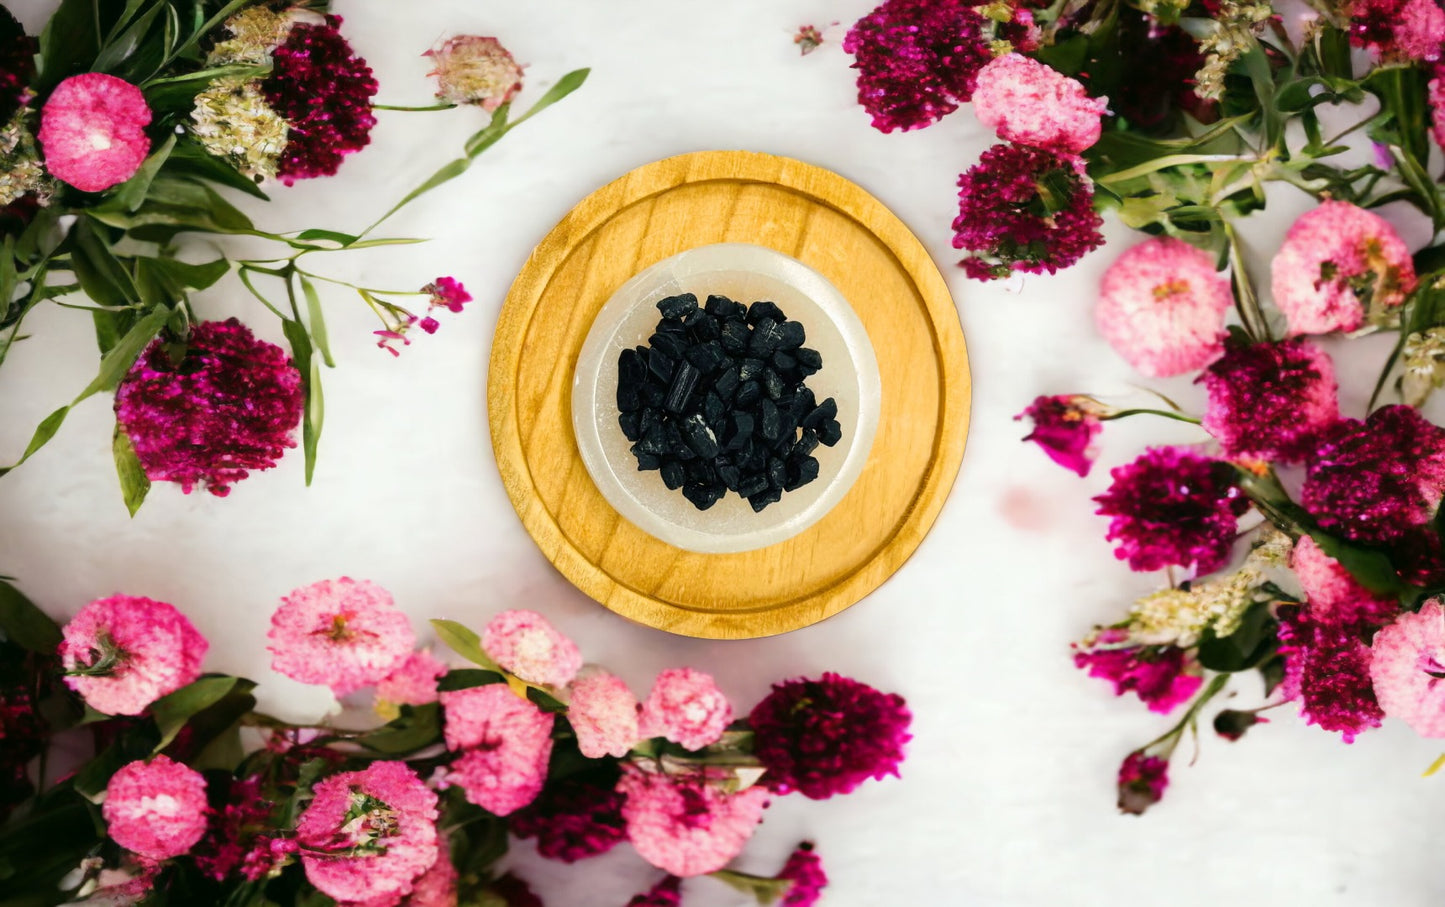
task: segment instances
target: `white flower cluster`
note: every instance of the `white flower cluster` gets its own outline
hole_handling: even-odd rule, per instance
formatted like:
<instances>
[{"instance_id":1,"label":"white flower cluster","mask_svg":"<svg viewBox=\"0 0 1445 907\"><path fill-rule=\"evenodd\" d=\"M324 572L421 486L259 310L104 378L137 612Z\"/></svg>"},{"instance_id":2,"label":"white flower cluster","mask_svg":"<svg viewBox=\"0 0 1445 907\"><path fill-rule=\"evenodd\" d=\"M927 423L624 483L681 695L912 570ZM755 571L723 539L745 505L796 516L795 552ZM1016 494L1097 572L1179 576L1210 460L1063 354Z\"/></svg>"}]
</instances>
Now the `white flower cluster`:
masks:
<instances>
[{"instance_id":1,"label":"white flower cluster","mask_svg":"<svg viewBox=\"0 0 1445 907\"><path fill-rule=\"evenodd\" d=\"M287 143L290 126L266 102L256 81L230 78L217 80L196 96L196 105L191 114L191 132L211 154L225 159L245 175L259 179L273 178L276 174L280 156Z\"/></svg>"},{"instance_id":2,"label":"white flower cluster","mask_svg":"<svg viewBox=\"0 0 1445 907\"><path fill-rule=\"evenodd\" d=\"M40 158L34 137L25 121L29 111L22 108L0 132L0 206L8 205L28 194L35 193L42 205L48 203L51 193L51 186Z\"/></svg>"}]
</instances>

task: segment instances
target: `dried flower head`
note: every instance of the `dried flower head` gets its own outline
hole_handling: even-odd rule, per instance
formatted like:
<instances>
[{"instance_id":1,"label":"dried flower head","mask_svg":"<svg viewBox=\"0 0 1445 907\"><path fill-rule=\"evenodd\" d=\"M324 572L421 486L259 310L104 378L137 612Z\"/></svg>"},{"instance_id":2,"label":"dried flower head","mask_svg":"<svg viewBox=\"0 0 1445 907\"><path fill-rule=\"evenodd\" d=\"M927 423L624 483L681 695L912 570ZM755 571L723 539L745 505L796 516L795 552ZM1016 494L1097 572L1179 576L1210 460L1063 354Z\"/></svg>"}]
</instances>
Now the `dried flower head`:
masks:
<instances>
[{"instance_id":1,"label":"dried flower head","mask_svg":"<svg viewBox=\"0 0 1445 907\"><path fill-rule=\"evenodd\" d=\"M215 44L207 56L208 66L215 67L231 64L269 64L272 53L286 38L295 24L324 25L326 20L324 14L298 7L278 11L266 5L257 5L245 9L230 17L223 25L230 37Z\"/></svg>"},{"instance_id":2,"label":"dried flower head","mask_svg":"<svg viewBox=\"0 0 1445 907\"><path fill-rule=\"evenodd\" d=\"M800 26L792 41L799 47L801 55L805 56L811 53L824 43L824 38L821 30L813 25L808 24Z\"/></svg>"},{"instance_id":3,"label":"dried flower head","mask_svg":"<svg viewBox=\"0 0 1445 907\"><path fill-rule=\"evenodd\" d=\"M257 81L234 78L220 78L196 95L189 130L209 153L225 160L239 172L258 180L275 178L281 155L287 144L290 130L288 124L266 101Z\"/></svg>"},{"instance_id":4,"label":"dried flower head","mask_svg":"<svg viewBox=\"0 0 1445 907\"><path fill-rule=\"evenodd\" d=\"M1371 647L1370 676L1379 704L1385 715L1400 719L1423 737L1445 737L1445 685L1440 682L1445 676L1445 603L1435 599L1428 602L1417 612L1403 614L1375 635Z\"/></svg>"},{"instance_id":5,"label":"dried flower head","mask_svg":"<svg viewBox=\"0 0 1445 907\"><path fill-rule=\"evenodd\" d=\"M1107 99L1089 97L1083 85L1036 60L1016 53L1010 53L993 59L979 72L973 98L973 108L980 121L1003 140L1062 154L1078 154L1098 142L1101 132L1101 118L1107 110Z\"/></svg>"},{"instance_id":6,"label":"dried flower head","mask_svg":"<svg viewBox=\"0 0 1445 907\"><path fill-rule=\"evenodd\" d=\"M438 83L436 97L452 104L473 104L490 113L512 100L522 87L523 68L517 64L511 53L494 37L464 35L451 38L438 47L425 52L435 67L429 75L436 76Z\"/></svg>"},{"instance_id":7,"label":"dried flower head","mask_svg":"<svg viewBox=\"0 0 1445 907\"><path fill-rule=\"evenodd\" d=\"M1254 343L1232 337L1225 343L1225 354L1206 369L1199 379L1208 391L1209 403L1202 425L1220 444L1224 456L1231 459L1258 459L1296 463L1312 451L1322 431L1338 419L1337 385L1332 360L1321 348L1300 338L1268 343Z\"/></svg>"},{"instance_id":8,"label":"dried flower head","mask_svg":"<svg viewBox=\"0 0 1445 907\"><path fill-rule=\"evenodd\" d=\"M447 773L447 784L463 787L467 800L497 815L507 815L531 803L543 788L552 747L553 716L513 693L506 684L495 684L442 693L440 698L446 716L444 735L448 749L461 753Z\"/></svg>"},{"instance_id":9,"label":"dried flower head","mask_svg":"<svg viewBox=\"0 0 1445 907\"><path fill-rule=\"evenodd\" d=\"M1216 100L1222 98L1224 90L1224 78L1230 68L1251 46L1273 13L1269 0L1218 0L1213 29L1200 39L1200 50L1205 56L1205 63L1195 75L1196 84L1195 93L1202 98Z\"/></svg>"},{"instance_id":10,"label":"dried flower head","mask_svg":"<svg viewBox=\"0 0 1445 907\"><path fill-rule=\"evenodd\" d=\"M645 771L627 763L617 789L626 797L622 810L629 839L643 860L681 878L699 875L720 869L737 856L753 833L770 798L767 790L757 786L731 794L700 773L674 775Z\"/></svg>"},{"instance_id":11,"label":"dried flower head","mask_svg":"<svg viewBox=\"0 0 1445 907\"><path fill-rule=\"evenodd\" d=\"M1129 753L1121 765L1118 776L1118 808L1122 813L1141 815L1150 807L1161 800L1168 783L1168 759L1147 755L1140 751Z\"/></svg>"},{"instance_id":12,"label":"dried flower head","mask_svg":"<svg viewBox=\"0 0 1445 907\"><path fill-rule=\"evenodd\" d=\"M33 196L40 205L48 205L53 189L53 182L48 178L35 138L29 128L29 111L22 109L15 114L0 132L0 207L7 206L27 196Z\"/></svg>"},{"instance_id":13,"label":"dried flower head","mask_svg":"<svg viewBox=\"0 0 1445 907\"><path fill-rule=\"evenodd\" d=\"M188 852L206 834L208 810L205 779L200 773L163 755L157 755L149 761L141 760L130 762L112 776L107 786L102 811L109 836L124 848L150 860L165 860Z\"/></svg>"},{"instance_id":14,"label":"dried flower head","mask_svg":"<svg viewBox=\"0 0 1445 907\"><path fill-rule=\"evenodd\" d=\"M151 111L138 87L116 77L99 73L84 73L64 80L53 90L42 109L38 138L43 148L46 168L57 179L85 192L99 192L126 181L138 170L149 152L150 140L145 131L152 118Z\"/></svg>"},{"instance_id":15,"label":"dried flower head","mask_svg":"<svg viewBox=\"0 0 1445 907\"><path fill-rule=\"evenodd\" d=\"M1053 461L1083 477L1088 474L1097 455L1094 439L1103 428L1099 417L1105 410L1091 398L1075 395L1059 396L1040 396L1022 413L1014 417L1016 421L1025 418L1033 420L1033 431L1022 440L1035 442Z\"/></svg>"},{"instance_id":16,"label":"dried flower head","mask_svg":"<svg viewBox=\"0 0 1445 907\"><path fill-rule=\"evenodd\" d=\"M1401 354L1403 373L1401 380L1401 392L1403 400L1407 405L1417 407L1422 405L1433 390L1445 385L1445 327L1434 327L1411 333L1406 338Z\"/></svg>"},{"instance_id":17,"label":"dried flower head","mask_svg":"<svg viewBox=\"0 0 1445 907\"><path fill-rule=\"evenodd\" d=\"M273 670L304 683L325 684L338 696L346 695L362 687L383 680L409 656L416 640L407 615L396 608L389 592L372 582L342 577L336 580L323 580L295 590L283 598L272 618L268 636Z\"/></svg>"},{"instance_id":18,"label":"dried flower head","mask_svg":"<svg viewBox=\"0 0 1445 907\"><path fill-rule=\"evenodd\" d=\"M157 699L198 680L209 643L173 605L143 597L117 596L89 602L65 627L58 651L67 674L64 681L94 709L109 715L140 715Z\"/></svg>"}]
</instances>

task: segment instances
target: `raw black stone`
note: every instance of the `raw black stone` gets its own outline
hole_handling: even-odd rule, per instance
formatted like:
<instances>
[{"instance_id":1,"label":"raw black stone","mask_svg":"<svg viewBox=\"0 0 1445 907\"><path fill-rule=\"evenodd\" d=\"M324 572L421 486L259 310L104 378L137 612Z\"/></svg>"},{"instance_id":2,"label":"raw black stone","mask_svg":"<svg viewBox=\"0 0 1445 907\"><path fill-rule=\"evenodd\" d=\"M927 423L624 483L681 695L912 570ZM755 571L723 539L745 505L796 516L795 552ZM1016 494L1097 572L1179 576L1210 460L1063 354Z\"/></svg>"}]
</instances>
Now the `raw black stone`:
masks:
<instances>
[{"instance_id":1,"label":"raw black stone","mask_svg":"<svg viewBox=\"0 0 1445 907\"><path fill-rule=\"evenodd\" d=\"M625 413L637 410L642 406L641 393L647 370L643 359L636 350L628 349L620 352L618 363L619 374L616 398L619 411Z\"/></svg>"},{"instance_id":2,"label":"raw black stone","mask_svg":"<svg viewBox=\"0 0 1445 907\"><path fill-rule=\"evenodd\" d=\"M669 387L665 401L665 408L671 413L681 413L700 376L699 372L691 363L684 361L677 369Z\"/></svg>"},{"instance_id":3,"label":"raw black stone","mask_svg":"<svg viewBox=\"0 0 1445 907\"><path fill-rule=\"evenodd\" d=\"M778 323L770 318L765 317L756 323L749 344L749 354L761 358L767 358L778 349L781 340L778 330Z\"/></svg>"},{"instance_id":4,"label":"raw black stone","mask_svg":"<svg viewBox=\"0 0 1445 907\"><path fill-rule=\"evenodd\" d=\"M741 481L741 472L737 467L729 463L723 463L717 466L717 472L719 479L727 489L736 492Z\"/></svg>"},{"instance_id":5,"label":"raw black stone","mask_svg":"<svg viewBox=\"0 0 1445 907\"><path fill-rule=\"evenodd\" d=\"M740 320L728 320L721 325L719 333L719 339L725 350L734 355L740 355L748 348L750 337L750 332L746 323Z\"/></svg>"},{"instance_id":6,"label":"raw black stone","mask_svg":"<svg viewBox=\"0 0 1445 907\"><path fill-rule=\"evenodd\" d=\"M770 488L767 490L748 497L749 502L755 512L760 512L768 506L781 500L782 488Z\"/></svg>"},{"instance_id":7,"label":"raw black stone","mask_svg":"<svg viewBox=\"0 0 1445 907\"><path fill-rule=\"evenodd\" d=\"M655 329L658 334L687 334L687 329L681 321L662 319L657 325Z\"/></svg>"},{"instance_id":8,"label":"raw black stone","mask_svg":"<svg viewBox=\"0 0 1445 907\"><path fill-rule=\"evenodd\" d=\"M725 401L731 399L735 393L740 383L739 370L735 365L724 370L717 379L714 385L715 392Z\"/></svg>"},{"instance_id":9,"label":"raw black stone","mask_svg":"<svg viewBox=\"0 0 1445 907\"><path fill-rule=\"evenodd\" d=\"M765 364L761 359L755 358L744 358L739 365L739 376L740 380L745 382L760 377Z\"/></svg>"},{"instance_id":10,"label":"raw black stone","mask_svg":"<svg viewBox=\"0 0 1445 907\"><path fill-rule=\"evenodd\" d=\"M675 368L675 361L660 350L655 348L648 353L648 364L649 372L664 384L670 382L673 376Z\"/></svg>"},{"instance_id":11,"label":"raw black stone","mask_svg":"<svg viewBox=\"0 0 1445 907\"><path fill-rule=\"evenodd\" d=\"M823 401L799 422L805 428L819 429L825 422L836 418L837 412L837 407L835 399L830 397Z\"/></svg>"},{"instance_id":12,"label":"raw black stone","mask_svg":"<svg viewBox=\"0 0 1445 907\"><path fill-rule=\"evenodd\" d=\"M717 319L721 320L746 318L747 306L720 295L709 295L705 305L706 311Z\"/></svg>"},{"instance_id":13,"label":"raw black stone","mask_svg":"<svg viewBox=\"0 0 1445 907\"><path fill-rule=\"evenodd\" d=\"M803 386L796 390L788 406L789 415L795 423L801 423L803 416L812 411L816 405L815 395L811 389Z\"/></svg>"},{"instance_id":14,"label":"raw black stone","mask_svg":"<svg viewBox=\"0 0 1445 907\"><path fill-rule=\"evenodd\" d=\"M676 361L683 358L690 345L684 335L676 334L654 333L649 339L649 345L653 351L661 350L670 360Z\"/></svg>"},{"instance_id":15,"label":"raw black stone","mask_svg":"<svg viewBox=\"0 0 1445 907\"><path fill-rule=\"evenodd\" d=\"M786 321L779 326L780 342L780 349L789 350L799 347L805 342L806 334L804 327L799 321Z\"/></svg>"},{"instance_id":16,"label":"raw black stone","mask_svg":"<svg viewBox=\"0 0 1445 907\"><path fill-rule=\"evenodd\" d=\"M769 482L765 473L754 473L743 478L735 489L740 496L747 497L766 491L769 487Z\"/></svg>"},{"instance_id":17,"label":"raw black stone","mask_svg":"<svg viewBox=\"0 0 1445 907\"><path fill-rule=\"evenodd\" d=\"M797 350L793 355L798 363L798 368L802 375L807 376L815 373L822 367L822 357L818 351L804 347Z\"/></svg>"},{"instance_id":18,"label":"raw black stone","mask_svg":"<svg viewBox=\"0 0 1445 907\"><path fill-rule=\"evenodd\" d=\"M687 361L691 362L700 372L707 373L721 369L732 360L717 340L711 340L692 347L686 354Z\"/></svg>"},{"instance_id":19,"label":"raw black stone","mask_svg":"<svg viewBox=\"0 0 1445 907\"><path fill-rule=\"evenodd\" d=\"M821 426L818 430L818 438L821 443L830 447L836 445L841 438L841 427L838 421L830 419Z\"/></svg>"},{"instance_id":20,"label":"raw black stone","mask_svg":"<svg viewBox=\"0 0 1445 907\"><path fill-rule=\"evenodd\" d=\"M779 324L787 319L777 305L770 301L757 301L748 306L747 319L748 323L756 325L764 318L770 319Z\"/></svg>"},{"instance_id":21,"label":"raw black stone","mask_svg":"<svg viewBox=\"0 0 1445 907\"><path fill-rule=\"evenodd\" d=\"M675 490L683 486L685 470L679 461L670 461L661 465L660 472L664 485L670 490Z\"/></svg>"},{"instance_id":22,"label":"raw black stone","mask_svg":"<svg viewBox=\"0 0 1445 907\"><path fill-rule=\"evenodd\" d=\"M721 485L701 484L689 484L683 486L682 494L699 510L707 510L717 502L726 491Z\"/></svg>"},{"instance_id":23,"label":"raw black stone","mask_svg":"<svg viewBox=\"0 0 1445 907\"><path fill-rule=\"evenodd\" d=\"M661 462L660 458L654 455L642 453L637 453L636 458L638 465L638 471L647 471L659 469Z\"/></svg>"},{"instance_id":24,"label":"raw black stone","mask_svg":"<svg viewBox=\"0 0 1445 907\"><path fill-rule=\"evenodd\" d=\"M780 350L772 355L772 361L773 367L781 373L791 373L795 371L797 367L797 360L792 356Z\"/></svg>"},{"instance_id":25,"label":"raw black stone","mask_svg":"<svg viewBox=\"0 0 1445 907\"><path fill-rule=\"evenodd\" d=\"M720 325L713 317L703 316L697 320L695 324L687 325L688 334L696 341L705 341L718 339L720 335Z\"/></svg>"},{"instance_id":26,"label":"raw black stone","mask_svg":"<svg viewBox=\"0 0 1445 907\"><path fill-rule=\"evenodd\" d=\"M740 408L750 408L762 398L763 392L761 385L757 381L749 380L740 385L735 400L735 405Z\"/></svg>"},{"instance_id":27,"label":"raw black stone","mask_svg":"<svg viewBox=\"0 0 1445 907\"><path fill-rule=\"evenodd\" d=\"M806 456L789 465L788 481L784 485L785 491L792 491L809 483L816 479L819 473L819 461L814 457Z\"/></svg>"},{"instance_id":28,"label":"raw black stone","mask_svg":"<svg viewBox=\"0 0 1445 907\"><path fill-rule=\"evenodd\" d=\"M796 441L792 446L789 453L789 459L799 459L809 456L817 447L819 442L816 433L809 429L804 429Z\"/></svg>"},{"instance_id":29,"label":"raw black stone","mask_svg":"<svg viewBox=\"0 0 1445 907\"><path fill-rule=\"evenodd\" d=\"M660 456L668 450L669 444L666 431L663 425L657 424L645 432L641 439L633 445L632 451L640 455L645 454L655 456Z\"/></svg>"},{"instance_id":30,"label":"raw black stone","mask_svg":"<svg viewBox=\"0 0 1445 907\"><path fill-rule=\"evenodd\" d=\"M769 485L774 488L782 488L786 483L788 479L788 473L786 465L782 459L774 457L769 460L767 466L767 480Z\"/></svg>"},{"instance_id":31,"label":"raw black stone","mask_svg":"<svg viewBox=\"0 0 1445 907\"><path fill-rule=\"evenodd\" d=\"M709 426L720 423L727 412L726 405L716 393L708 392L704 398L702 413Z\"/></svg>"},{"instance_id":32,"label":"raw black stone","mask_svg":"<svg viewBox=\"0 0 1445 907\"><path fill-rule=\"evenodd\" d=\"M661 299L656 305L663 318L677 320L686 318L689 314L697 310L697 297L691 293L685 293Z\"/></svg>"},{"instance_id":33,"label":"raw black stone","mask_svg":"<svg viewBox=\"0 0 1445 907\"><path fill-rule=\"evenodd\" d=\"M708 459L715 457L719 452L719 447L717 439L705 422L701 414L695 413L683 420L680 430L687 446L701 458Z\"/></svg>"},{"instance_id":34,"label":"raw black stone","mask_svg":"<svg viewBox=\"0 0 1445 907\"><path fill-rule=\"evenodd\" d=\"M781 437L782 425L779 410L771 400L764 399L760 405L759 412L760 416L759 421L758 434L767 441L776 441Z\"/></svg>"},{"instance_id":35,"label":"raw black stone","mask_svg":"<svg viewBox=\"0 0 1445 907\"><path fill-rule=\"evenodd\" d=\"M625 437L631 442L636 442L642 437L643 431L641 426L642 414L640 410L620 412L618 421Z\"/></svg>"},{"instance_id":36,"label":"raw black stone","mask_svg":"<svg viewBox=\"0 0 1445 907\"><path fill-rule=\"evenodd\" d=\"M744 447L753 434L755 421L753 415L747 412L735 411L730 418L725 439L726 447L730 450L738 450Z\"/></svg>"},{"instance_id":37,"label":"raw black stone","mask_svg":"<svg viewBox=\"0 0 1445 907\"><path fill-rule=\"evenodd\" d=\"M771 368L764 368L762 375L762 383L765 391L771 401L778 401L782 396L786 387L782 378Z\"/></svg>"}]
</instances>

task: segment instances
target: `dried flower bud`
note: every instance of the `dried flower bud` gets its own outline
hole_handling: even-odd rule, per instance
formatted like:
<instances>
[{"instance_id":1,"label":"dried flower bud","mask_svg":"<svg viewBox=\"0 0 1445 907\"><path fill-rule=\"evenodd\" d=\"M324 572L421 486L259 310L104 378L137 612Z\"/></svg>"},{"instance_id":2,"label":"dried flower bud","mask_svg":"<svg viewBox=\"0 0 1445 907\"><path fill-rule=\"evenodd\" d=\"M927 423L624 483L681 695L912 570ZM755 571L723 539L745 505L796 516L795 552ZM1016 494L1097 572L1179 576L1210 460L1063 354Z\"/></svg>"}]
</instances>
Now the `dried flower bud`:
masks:
<instances>
[{"instance_id":1,"label":"dried flower bud","mask_svg":"<svg viewBox=\"0 0 1445 907\"><path fill-rule=\"evenodd\" d=\"M490 112L509 102L522 89L522 68L496 38L478 36L456 36L438 47L424 53L433 58L435 69L429 74L438 77L437 97L453 104L475 104Z\"/></svg>"}]
</instances>

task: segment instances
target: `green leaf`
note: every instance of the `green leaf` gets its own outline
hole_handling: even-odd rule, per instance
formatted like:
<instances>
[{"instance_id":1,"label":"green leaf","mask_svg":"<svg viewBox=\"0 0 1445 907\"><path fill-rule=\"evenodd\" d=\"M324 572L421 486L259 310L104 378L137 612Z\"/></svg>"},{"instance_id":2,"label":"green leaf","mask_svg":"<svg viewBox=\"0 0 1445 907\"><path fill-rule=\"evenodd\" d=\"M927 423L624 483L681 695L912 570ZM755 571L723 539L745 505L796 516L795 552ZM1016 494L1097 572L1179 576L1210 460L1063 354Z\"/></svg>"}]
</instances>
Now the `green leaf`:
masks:
<instances>
[{"instance_id":1,"label":"green leaf","mask_svg":"<svg viewBox=\"0 0 1445 907\"><path fill-rule=\"evenodd\" d=\"M313 354L312 340L304 325L298 319L283 319L283 332L291 347L295 364L302 376L305 395L305 405L303 425L303 447L305 458L305 481L309 487L313 477L318 445L324 417L324 408L319 361Z\"/></svg>"},{"instance_id":2,"label":"green leaf","mask_svg":"<svg viewBox=\"0 0 1445 907\"><path fill-rule=\"evenodd\" d=\"M476 668L453 669L438 680L438 690L447 692L506 682L505 676L497 671L485 670Z\"/></svg>"},{"instance_id":3,"label":"green leaf","mask_svg":"<svg viewBox=\"0 0 1445 907\"><path fill-rule=\"evenodd\" d=\"M473 631L460 623L445 619L432 619L430 622L434 628L439 639L456 653L482 667L499 674L503 673L499 665L482 650L480 637Z\"/></svg>"},{"instance_id":4,"label":"green leaf","mask_svg":"<svg viewBox=\"0 0 1445 907\"><path fill-rule=\"evenodd\" d=\"M1198 657L1202 666L1210 670L1233 673L1256 667L1273 653L1277 642L1275 632L1277 625L1271 618L1270 602L1256 602L1246 611L1237 630L1228 637L1220 638L1207 631L1198 646Z\"/></svg>"},{"instance_id":5,"label":"green leaf","mask_svg":"<svg viewBox=\"0 0 1445 907\"><path fill-rule=\"evenodd\" d=\"M529 684L526 691L528 699L543 711L556 714L566 714L567 706L545 690Z\"/></svg>"},{"instance_id":6,"label":"green leaf","mask_svg":"<svg viewBox=\"0 0 1445 907\"><path fill-rule=\"evenodd\" d=\"M66 77L87 70L87 61L100 51L100 37L96 29L96 18L93 14L93 0L62 0L42 31L39 40L41 63L39 74L30 87L42 98Z\"/></svg>"},{"instance_id":7,"label":"green leaf","mask_svg":"<svg viewBox=\"0 0 1445 907\"><path fill-rule=\"evenodd\" d=\"M149 709L161 734L161 739L154 749L154 753L159 753L174 740L179 732L193 716L220 701L236 686L238 679L233 676L218 675L203 677L184 687L156 701Z\"/></svg>"},{"instance_id":8,"label":"green leaf","mask_svg":"<svg viewBox=\"0 0 1445 907\"><path fill-rule=\"evenodd\" d=\"M110 351L133 326L139 314L133 309L123 309L118 311L95 310L91 312L99 352L103 356Z\"/></svg>"},{"instance_id":9,"label":"green leaf","mask_svg":"<svg viewBox=\"0 0 1445 907\"><path fill-rule=\"evenodd\" d=\"M724 869L707 874L711 877L727 884L737 890L755 898L758 904L765 905L772 904L789 891L793 884L791 879L761 877Z\"/></svg>"},{"instance_id":10,"label":"green leaf","mask_svg":"<svg viewBox=\"0 0 1445 907\"><path fill-rule=\"evenodd\" d=\"M301 231L296 237L298 240L309 241L324 240L334 242L343 247L349 246L360 238L355 235L336 231L314 228Z\"/></svg>"},{"instance_id":11,"label":"green leaf","mask_svg":"<svg viewBox=\"0 0 1445 907\"><path fill-rule=\"evenodd\" d=\"M1390 559L1384 552L1347 542L1318 529L1310 529L1309 534L1323 552L1340 563L1355 579L1372 592L1390 595L1408 595L1414 588L1401 579Z\"/></svg>"},{"instance_id":12,"label":"green leaf","mask_svg":"<svg viewBox=\"0 0 1445 907\"><path fill-rule=\"evenodd\" d=\"M124 501L131 516L135 515L142 504L150 488L150 482L136 455L130 439L118 423L113 432L113 453Z\"/></svg>"},{"instance_id":13,"label":"green leaf","mask_svg":"<svg viewBox=\"0 0 1445 907\"><path fill-rule=\"evenodd\" d=\"M373 732L358 738L357 742L373 751L393 756L405 755L442 742L441 719L440 707L436 702L418 706L401 706L401 716Z\"/></svg>"},{"instance_id":14,"label":"green leaf","mask_svg":"<svg viewBox=\"0 0 1445 907\"><path fill-rule=\"evenodd\" d=\"M162 172L169 178L189 178L189 182L203 180L236 189L263 200L269 198L253 179L242 174L222 159L212 155L190 138L182 138L178 142ZM187 96L188 103L193 94Z\"/></svg>"},{"instance_id":15,"label":"green leaf","mask_svg":"<svg viewBox=\"0 0 1445 907\"><path fill-rule=\"evenodd\" d=\"M316 348L321 354L326 365L335 368L335 363L330 351L325 322L318 292L312 281L303 275L298 275L300 283L306 303L310 332Z\"/></svg>"},{"instance_id":16,"label":"green leaf","mask_svg":"<svg viewBox=\"0 0 1445 907\"><path fill-rule=\"evenodd\" d=\"M269 65L229 64L221 66L211 67L180 75L148 80L141 86L148 104L154 111L163 112L167 111L188 114L194 108L196 95L205 90L217 79L236 79L244 81L264 77L272 70Z\"/></svg>"},{"instance_id":17,"label":"green leaf","mask_svg":"<svg viewBox=\"0 0 1445 907\"><path fill-rule=\"evenodd\" d=\"M152 183L175 147L177 139L173 133L159 148L152 152L133 176L119 187L116 194L110 202L124 210L133 212L137 210L144 201Z\"/></svg>"},{"instance_id":18,"label":"green leaf","mask_svg":"<svg viewBox=\"0 0 1445 907\"><path fill-rule=\"evenodd\" d=\"M116 39L104 47L92 63L91 71L104 73L121 74L125 66L142 48L149 32L157 17L165 7L166 3L157 3L146 11Z\"/></svg>"},{"instance_id":19,"label":"green leaf","mask_svg":"<svg viewBox=\"0 0 1445 907\"><path fill-rule=\"evenodd\" d=\"M0 628L8 640L29 651L47 655L53 655L63 636L59 626L13 585L7 581L0 578Z\"/></svg>"},{"instance_id":20,"label":"green leaf","mask_svg":"<svg viewBox=\"0 0 1445 907\"><path fill-rule=\"evenodd\" d=\"M162 257L153 259L146 259L153 267L167 275L180 287L198 290L208 288L216 283L230 270L231 262L225 257L198 264L188 264L175 259Z\"/></svg>"},{"instance_id":21,"label":"green leaf","mask_svg":"<svg viewBox=\"0 0 1445 907\"><path fill-rule=\"evenodd\" d=\"M131 276L115 255L109 243L99 231L90 217L80 217L71 232L74 243L71 252L71 264L82 289L91 300L102 306L121 307L138 303L141 296Z\"/></svg>"}]
</instances>

